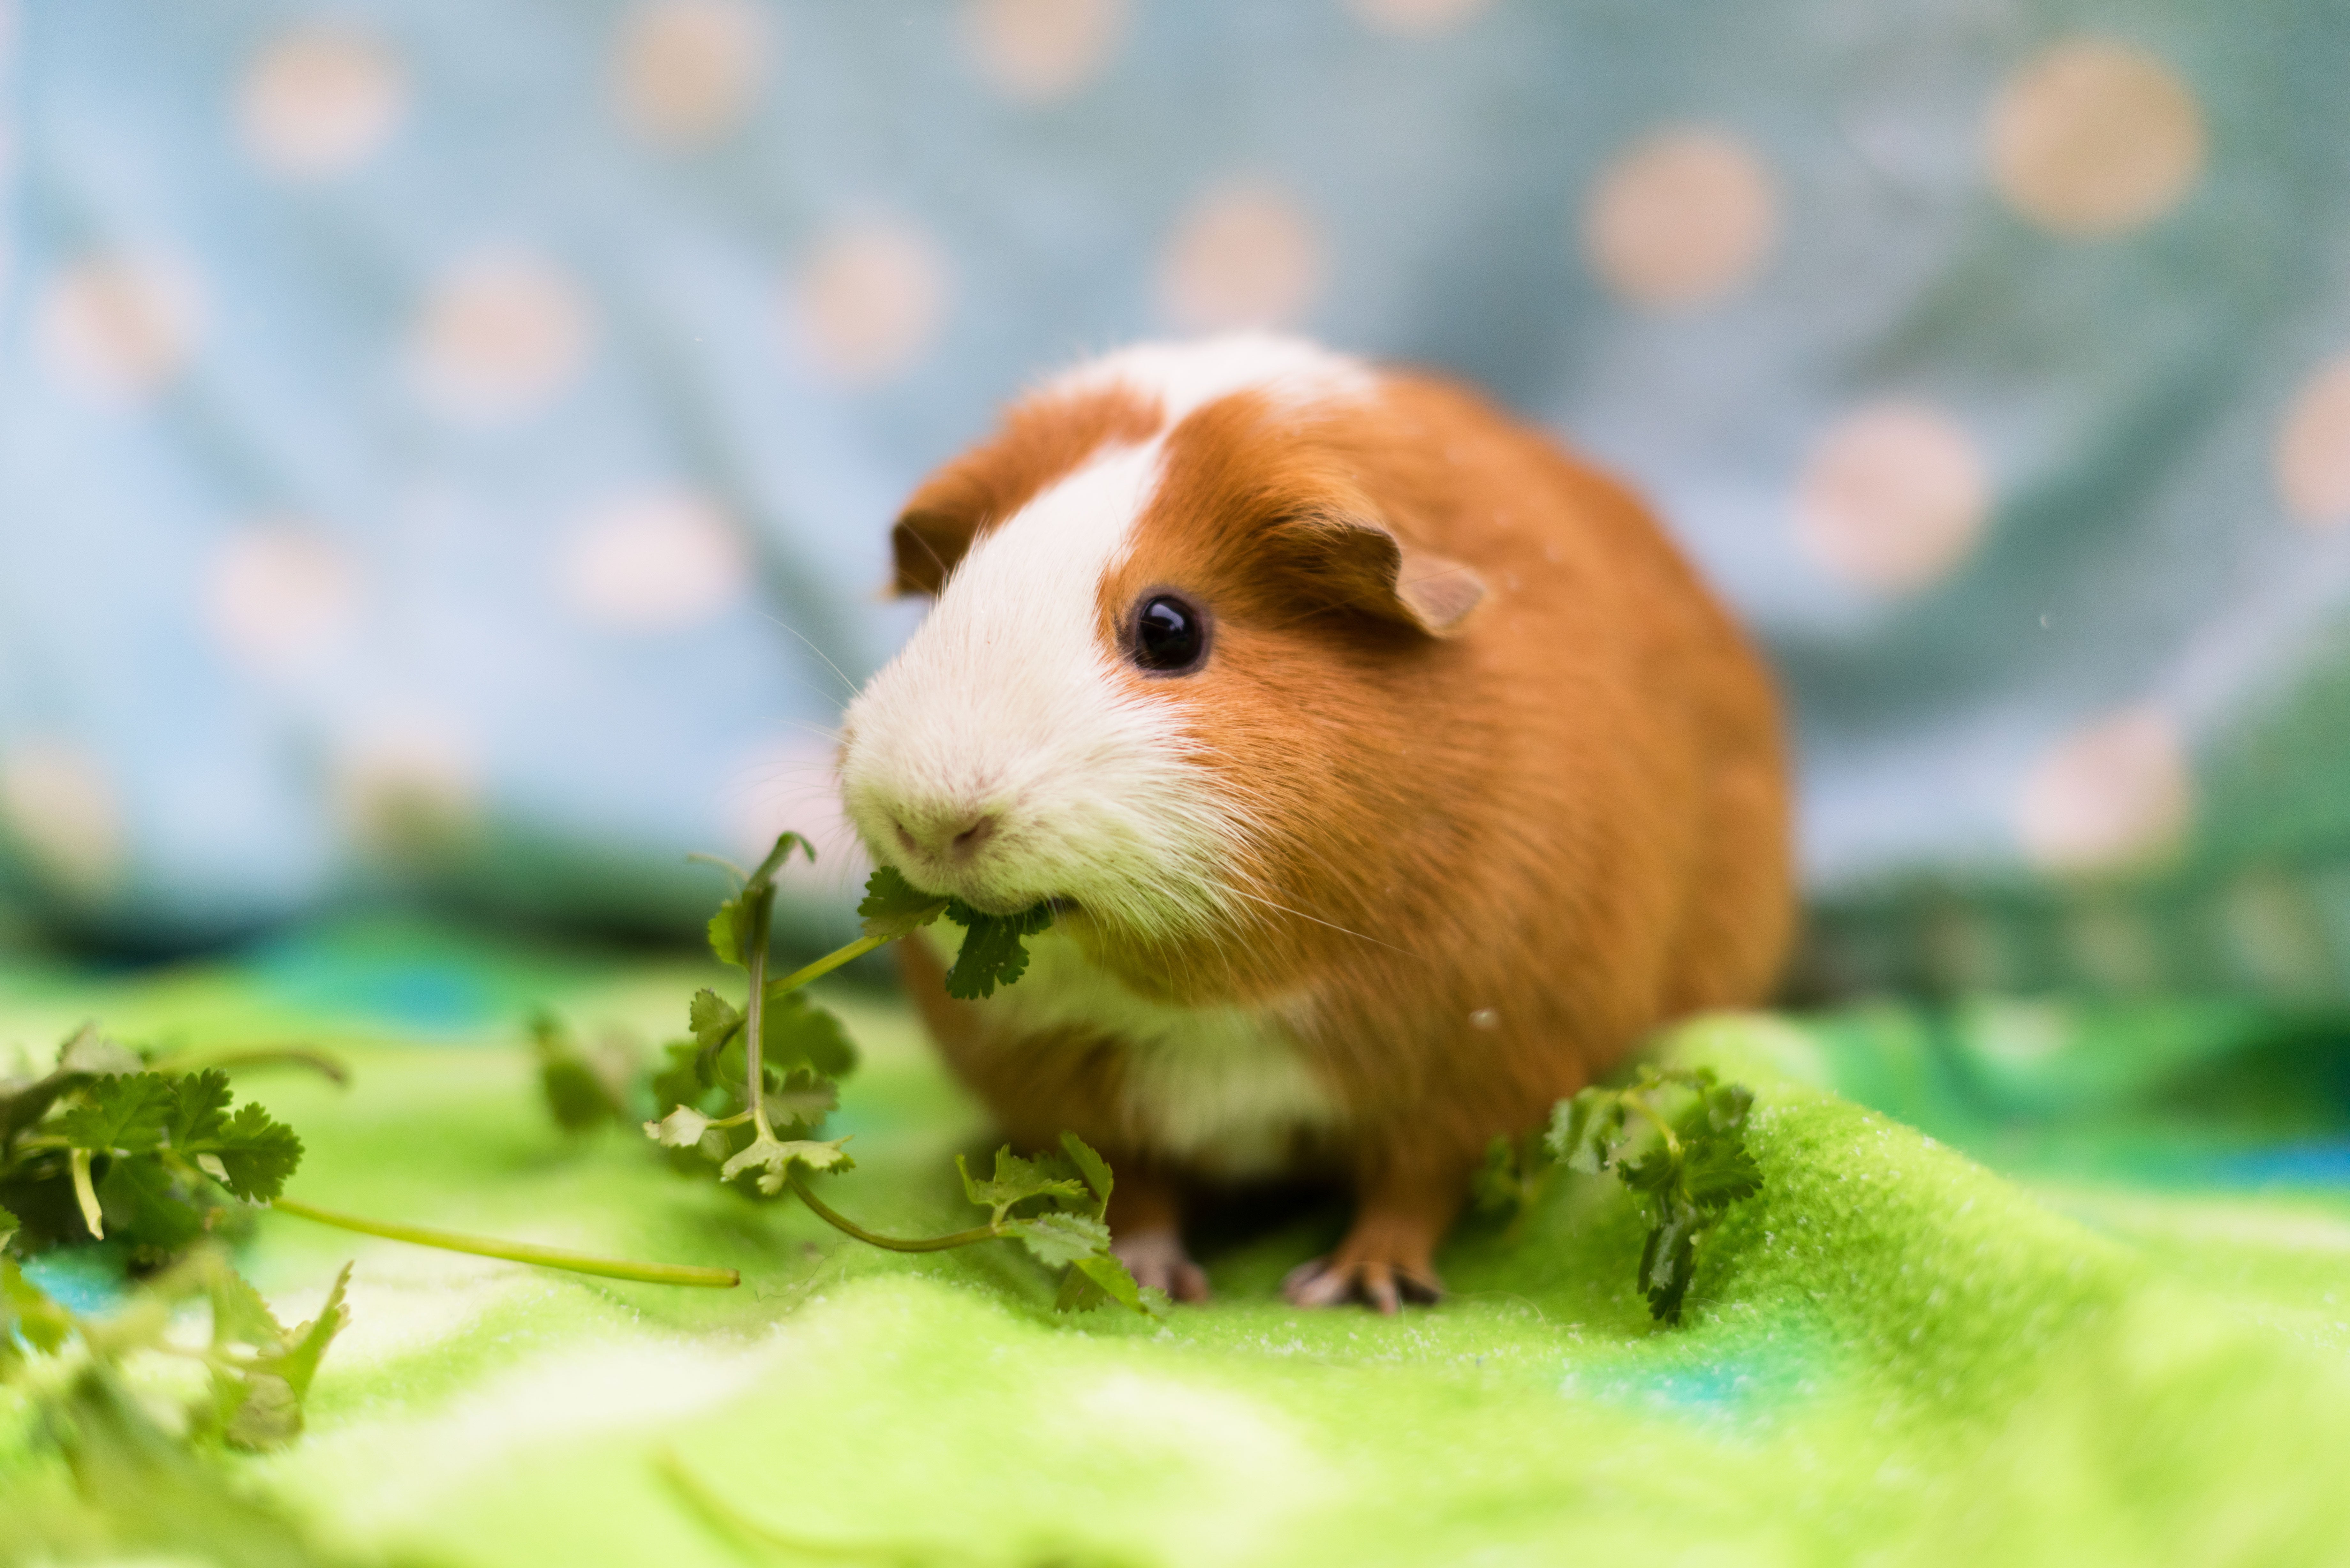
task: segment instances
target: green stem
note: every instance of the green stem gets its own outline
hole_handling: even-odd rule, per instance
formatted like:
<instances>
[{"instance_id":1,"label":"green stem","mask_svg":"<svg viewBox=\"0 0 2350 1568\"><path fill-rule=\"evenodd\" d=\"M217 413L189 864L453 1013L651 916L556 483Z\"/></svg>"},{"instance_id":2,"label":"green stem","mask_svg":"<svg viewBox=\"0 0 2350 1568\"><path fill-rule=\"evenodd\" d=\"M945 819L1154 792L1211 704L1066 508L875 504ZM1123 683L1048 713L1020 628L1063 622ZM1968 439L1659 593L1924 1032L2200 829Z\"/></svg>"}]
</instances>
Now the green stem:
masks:
<instances>
[{"instance_id":1,"label":"green stem","mask_svg":"<svg viewBox=\"0 0 2350 1568\"><path fill-rule=\"evenodd\" d=\"M772 989L776 995L787 994L858 958L884 945L892 939L886 936L866 936L858 939L813 961L775 983Z\"/></svg>"},{"instance_id":2,"label":"green stem","mask_svg":"<svg viewBox=\"0 0 2350 1568\"><path fill-rule=\"evenodd\" d=\"M271 1209L333 1227L417 1245L600 1276L655 1283L722 1288L739 1286L740 1272L732 1269L611 1260L556 1248L463 1234L347 1215L282 1197L271 1201Z\"/></svg>"},{"instance_id":3,"label":"green stem","mask_svg":"<svg viewBox=\"0 0 2350 1568\"><path fill-rule=\"evenodd\" d=\"M749 931L745 932L742 954L749 983L743 1024L745 1043L745 1095L758 1142L775 1142L764 1108L763 1044L764 979L775 889L763 866L761 880L746 892Z\"/></svg>"},{"instance_id":4,"label":"green stem","mask_svg":"<svg viewBox=\"0 0 2350 1568\"><path fill-rule=\"evenodd\" d=\"M305 1045L279 1046L233 1047L173 1052L159 1056L149 1064L151 1070L183 1074L211 1067L232 1069L260 1066L286 1065L307 1067L340 1086L348 1086L350 1071L338 1058Z\"/></svg>"},{"instance_id":5,"label":"green stem","mask_svg":"<svg viewBox=\"0 0 2350 1568\"><path fill-rule=\"evenodd\" d=\"M1637 1091L1627 1090L1621 1096L1623 1104L1628 1108L1638 1112L1648 1119L1658 1128L1668 1149L1675 1159L1681 1158L1682 1149L1680 1143L1669 1124L1641 1097Z\"/></svg>"},{"instance_id":6,"label":"green stem","mask_svg":"<svg viewBox=\"0 0 2350 1568\"><path fill-rule=\"evenodd\" d=\"M882 1249L904 1252L923 1252L941 1251L1003 1238L993 1223L939 1237L918 1239L895 1238L870 1231L838 1213L815 1195L799 1168L794 1168L788 1179L793 1189L819 1218L853 1238Z\"/></svg>"},{"instance_id":7,"label":"green stem","mask_svg":"<svg viewBox=\"0 0 2350 1568\"><path fill-rule=\"evenodd\" d=\"M94 1240L104 1238L102 1211L95 1192L92 1176L92 1151L83 1148L74 1148L69 1155L71 1183L85 1223Z\"/></svg>"},{"instance_id":8,"label":"green stem","mask_svg":"<svg viewBox=\"0 0 2350 1568\"><path fill-rule=\"evenodd\" d=\"M672 1453L662 1452L657 1461L660 1471L690 1505L730 1532L756 1544L798 1555L867 1561L920 1563L931 1560L934 1554L925 1549L899 1543L829 1542L785 1533L753 1519L691 1474Z\"/></svg>"}]
</instances>

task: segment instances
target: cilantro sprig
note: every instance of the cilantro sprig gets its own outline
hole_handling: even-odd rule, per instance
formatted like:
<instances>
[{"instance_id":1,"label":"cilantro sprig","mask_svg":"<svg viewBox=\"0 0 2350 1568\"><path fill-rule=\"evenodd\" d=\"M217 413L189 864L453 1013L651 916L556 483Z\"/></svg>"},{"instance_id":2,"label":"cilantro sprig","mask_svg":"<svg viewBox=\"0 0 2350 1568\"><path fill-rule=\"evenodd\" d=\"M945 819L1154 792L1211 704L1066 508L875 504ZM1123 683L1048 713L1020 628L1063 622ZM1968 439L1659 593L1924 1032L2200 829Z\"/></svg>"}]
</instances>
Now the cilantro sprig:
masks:
<instances>
[{"instance_id":1,"label":"cilantro sprig","mask_svg":"<svg viewBox=\"0 0 2350 1568\"><path fill-rule=\"evenodd\" d=\"M1001 1148L991 1177L976 1178L957 1159L967 1199L990 1211L985 1222L939 1236L906 1238L873 1231L838 1211L814 1189L810 1178L853 1170L847 1139L818 1137L857 1054L838 1019L803 994L806 985L856 958L944 918L965 927L964 941L946 981L950 995L977 1001L1018 980L1028 966L1026 940L1052 923L1047 903L1007 917L984 914L952 898L920 891L888 867L869 877L859 908L862 936L777 980L765 972L777 877L795 853L815 858L806 840L786 832L752 872L715 860L737 883L706 929L713 955L744 972L744 996L740 1004L708 988L694 992L687 1010L688 1034L669 1044L639 1090L627 1062L609 1046L584 1050L548 1015L532 1023L546 1104L559 1125L577 1130L633 1118L629 1106L649 1096L656 1115L640 1127L681 1170L715 1168L718 1180L772 1199L788 1189L816 1215L851 1238L885 1250L922 1253L998 1241L1016 1241L1045 1266L1064 1271L1055 1305L1065 1311L1116 1303L1140 1313L1152 1310L1114 1252L1104 1217L1114 1179L1107 1162L1074 1134L1063 1133L1060 1148L1026 1158Z\"/></svg>"},{"instance_id":2,"label":"cilantro sprig","mask_svg":"<svg viewBox=\"0 0 2350 1568\"><path fill-rule=\"evenodd\" d=\"M341 1270L316 1317L286 1328L214 1245L201 1245L133 1288L122 1304L103 1315L77 1313L43 1289L5 1249L24 1237L17 1216L0 1209L0 1389L31 1407L30 1438L63 1457L71 1491L11 1496L6 1544L47 1561L46 1548L77 1555L100 1545L200 1554L207 1561L322 1564L336 1560L294 1521L240 1494L211 1458L220 1449L265 1450L284 1446L302 1431L307 1397L328 1348L351 1318L344 1299L351 1269ZM171 1361L195 1364L202 1375L192 1394L185 1379L159 1380L148 1374ZM173 1330L185 1307L205 1311L210 1326L200 1340ZM184 1391L165 1402L167 1386Z\"/></svg>"},{"instance_id":3,"label":"cilantro sprig","mask_svg":"<svg viewBox=\"0 0 2350 1568\"><path fill-rule=\"evenodd\" d=\"M164 1263L233 1217L238 1203L261 1204L278 1197L304 1155L300 1137L255 1103L234 1104L228 1072L218 1066L176 1073L85 1025L62 1044L55 1069L37 1077L0 1082L0 1203L22 1218L13 1247L20 1253L109 1236L128 1247L132 1262L150 1268Z\"/></svg>"},{"instance_id":4,"label":"cilantro sprig","mask_svg":"<svg viewBox=\"0 0 2350 1568\"><path fill-rule=\"evenodd\" d=\"M1616 1090L1593 1085L1557 1105L1545 1132L1519 1145L1496 1137L1475 1184L1479 1207L1524 1211L1545 1185L1553 1163L1590 1175L1611 1171L1642 1200L1650 1224L1636 1276L1654 1319L1678 1324L1703 1235L1736 1203L1761 1191L1763 1173L1745 1146L1744 1131L1753 1096L1744 1085L1721 1084L1710 1067L1659 1069L1643 1064L1633 1085Z\"/></svg>"}]
</instances>

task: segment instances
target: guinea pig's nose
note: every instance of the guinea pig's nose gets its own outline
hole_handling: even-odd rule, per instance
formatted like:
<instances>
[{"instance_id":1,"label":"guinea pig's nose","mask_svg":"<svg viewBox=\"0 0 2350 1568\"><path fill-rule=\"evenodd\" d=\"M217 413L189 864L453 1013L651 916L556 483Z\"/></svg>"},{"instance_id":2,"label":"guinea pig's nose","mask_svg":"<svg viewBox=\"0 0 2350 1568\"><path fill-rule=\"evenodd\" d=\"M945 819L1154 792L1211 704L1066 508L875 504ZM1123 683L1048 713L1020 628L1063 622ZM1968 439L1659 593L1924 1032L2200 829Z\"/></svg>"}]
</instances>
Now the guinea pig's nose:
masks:
<instances>
[{"instance_id":1,"label":"guinea pig's nose","mask_svg":"<svg viewBox=\"0 0 2350 1568\"><path fill-rule=\"evenodd\" d=\"M910 853L958 863L970 859L994 834L1001 819L994 812L985 810L947 814L910 826L904 818L892 816L892 825L902 846Z\"/></svg>"}]
</instances>

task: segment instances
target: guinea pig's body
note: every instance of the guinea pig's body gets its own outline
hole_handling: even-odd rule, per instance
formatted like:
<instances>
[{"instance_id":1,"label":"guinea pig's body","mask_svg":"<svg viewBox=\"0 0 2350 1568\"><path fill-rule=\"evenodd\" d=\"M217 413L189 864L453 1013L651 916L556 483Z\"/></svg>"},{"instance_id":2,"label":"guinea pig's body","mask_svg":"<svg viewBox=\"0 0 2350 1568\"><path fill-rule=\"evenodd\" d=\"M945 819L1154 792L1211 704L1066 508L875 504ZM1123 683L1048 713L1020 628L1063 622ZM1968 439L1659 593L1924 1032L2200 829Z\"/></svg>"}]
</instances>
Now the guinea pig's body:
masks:
<instances>
[{"instance_id":1,"label":"guinea pig's body","mask_svg":"<svg viewBox=\"0 0 2350 1568\"><path fill-rule=\"evenodd\" d=\"M1492 1135L1524 1131L1669 1017L1761 1000L1781 960L1791 913L1783 761L1770 684L1732 625L1634 498L1457 387L1368 368L1287 339L1253 337L1127 350L1060 379L1014 408L1002 432L933 476L896 533L899 588L939 596L927 621L851 708L843 747L844 800L868 846L917 884L1004 913L1054 898L1062 910L1023 981L978 1003L946 997L940 953L904 943L909 980L950 1060L1019 1139L1042 1145L1067 1127L1101 1148L1118 1174L1112 1231L1139 1277L1189 1297L1206 1288L1177 1241L1177 1179L1336 1169L1353 1183L1358 1215L1336 1252L1291 1278L1298 1302L1434 1293L1430 1258Z\"/></svg>"}]
</instances>

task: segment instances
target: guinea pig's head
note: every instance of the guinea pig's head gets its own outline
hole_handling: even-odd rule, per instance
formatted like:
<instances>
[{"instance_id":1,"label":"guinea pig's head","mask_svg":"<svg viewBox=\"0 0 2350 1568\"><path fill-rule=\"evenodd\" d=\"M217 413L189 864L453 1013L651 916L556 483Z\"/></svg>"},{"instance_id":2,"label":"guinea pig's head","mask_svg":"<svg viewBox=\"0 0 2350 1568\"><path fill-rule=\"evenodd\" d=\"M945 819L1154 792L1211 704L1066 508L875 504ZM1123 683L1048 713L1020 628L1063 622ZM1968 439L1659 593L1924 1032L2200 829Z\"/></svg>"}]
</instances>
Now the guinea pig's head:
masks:
<instances>
[{"instance_id":1,"label":"guinea pig's head","mask_svg":"<svg viewBox=\"0 0 2350 1568\"><path fill-rule=\"evenodd\" d=\"M1389 732L1412 722L1390 694L1466 618L1483 592L1474 574L1407 545L1378 480L1380 379L1367 367L1292 339L1253 336L1128 349L1059 378L1012 409L1000 432L924 483L893 534L897 590L936 601L906 646L849 707L840 758L845 806L869 851L916 885L1002 914L1053 898L1083 941L1135 969L1191 950L1230 953L1278 910L1313 919L1317 861L1351 853L1348 837L1378 832L1353 812Z\"/></svg>"}]
</instances>

